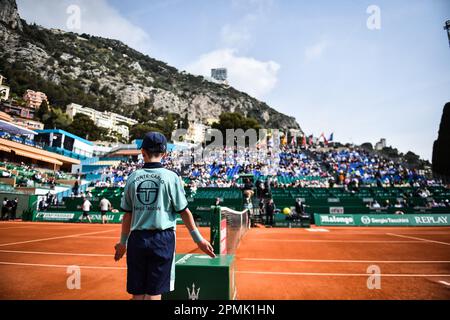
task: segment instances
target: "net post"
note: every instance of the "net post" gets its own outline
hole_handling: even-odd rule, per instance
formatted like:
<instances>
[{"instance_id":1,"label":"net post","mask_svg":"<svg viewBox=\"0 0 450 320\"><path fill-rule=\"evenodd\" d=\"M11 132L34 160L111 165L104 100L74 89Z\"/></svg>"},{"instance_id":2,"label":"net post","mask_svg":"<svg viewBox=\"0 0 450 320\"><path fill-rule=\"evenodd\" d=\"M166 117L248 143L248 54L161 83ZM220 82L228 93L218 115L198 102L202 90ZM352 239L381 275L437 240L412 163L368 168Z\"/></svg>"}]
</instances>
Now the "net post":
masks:
<instances>
[{"instance_id":1,"label":"net post","mask_svg":"<svg viewBox=\"0 0 450 320\"><path fill-rule=\"evenodd\" d=\"M221 207L219 206L212 206L211 209L211 214L210 218L211 226L210 238L210 242L213 247L215 255L219 255L221 252L220 248L221 242L221 220L222 222Z\"/></svg>"}]
</instances>

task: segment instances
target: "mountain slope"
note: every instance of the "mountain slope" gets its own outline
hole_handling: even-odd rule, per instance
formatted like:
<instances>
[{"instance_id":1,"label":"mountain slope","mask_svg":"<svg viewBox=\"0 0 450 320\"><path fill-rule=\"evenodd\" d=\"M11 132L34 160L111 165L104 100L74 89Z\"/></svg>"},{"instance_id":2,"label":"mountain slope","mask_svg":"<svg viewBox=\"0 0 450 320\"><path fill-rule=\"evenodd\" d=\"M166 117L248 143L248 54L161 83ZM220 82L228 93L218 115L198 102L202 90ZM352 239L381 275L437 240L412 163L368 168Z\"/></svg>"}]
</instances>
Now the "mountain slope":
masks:
<instances>
[{"instance_id":1,"label":"mountain slope","mask_svg":"<svg viewBox=\"0 0 450 320\"><path fill-rule=\"evenodd\" d=\"M236 89L207 81L202 77L180 72L175 68L133 50L119 41L43 28L35 25L29 25L19 17L14 0L0 0L0 72L9 79L13 91L20 94L28 88L45 92L49 97L51 103L64 107L69 103L73 102L102 111L106 110L133 117L143 121L151 110L165 113L170 112L185 116L192 120L205 120L218 117L223 112L237 112L256 118L264 127L275 128L300 128L294 118L281 114L264 103Z\"/></svg>"}]
</instances>

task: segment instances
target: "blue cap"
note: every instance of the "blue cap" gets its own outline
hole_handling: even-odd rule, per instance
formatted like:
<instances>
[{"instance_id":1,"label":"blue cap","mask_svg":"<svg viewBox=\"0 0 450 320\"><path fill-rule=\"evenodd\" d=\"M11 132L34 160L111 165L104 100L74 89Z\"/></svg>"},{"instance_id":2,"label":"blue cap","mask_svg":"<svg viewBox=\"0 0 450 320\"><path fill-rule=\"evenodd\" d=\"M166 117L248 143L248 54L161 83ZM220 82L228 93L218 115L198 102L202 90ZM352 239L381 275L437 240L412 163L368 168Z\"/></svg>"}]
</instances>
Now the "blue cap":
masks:
<instances>
[{"instance_id":1,"label":"blue cap","mask_svg":"<svg viewBox=\"0 0 450 320\"><path fill-rule=\"evenodd\" d=\"M167 141L166 137L162 134L158 132L150 132L145 135L145 136L142 143L141 149L143 149L150 152L161 153L165 153L167 149Z\"/></svg>"}]
</instances>

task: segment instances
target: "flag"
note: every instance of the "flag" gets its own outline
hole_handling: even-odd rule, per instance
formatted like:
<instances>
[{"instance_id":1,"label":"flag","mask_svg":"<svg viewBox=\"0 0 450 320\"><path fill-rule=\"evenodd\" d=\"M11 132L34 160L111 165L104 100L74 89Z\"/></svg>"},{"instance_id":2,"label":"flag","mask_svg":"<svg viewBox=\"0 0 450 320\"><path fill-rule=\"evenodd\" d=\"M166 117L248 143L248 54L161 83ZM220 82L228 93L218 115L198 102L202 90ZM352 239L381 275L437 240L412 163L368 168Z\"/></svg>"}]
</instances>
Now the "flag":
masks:
<instances>
[{"instance_id":1,"label":"flag","mask_svg":"<svg viewBox=\"0 0 450 320\"><path fill-rule=\"evenodd\" d=\"M309 138L309 144L310 146L313 145L313 135L310 135Z\"/></svg>"},{"instance_id":2,"label":"flag","mask_svg":"<svg viewBox=\"0 0 450 320\"><path fill-rule=\"evenodd\" d=\"M322 131L321 137L323 138L325 146L326 145L328 145L328 142L323 132Z\"/></svg>"},{"instance_id":3,"label":"flag","mask_svg":"<svg viewBox=\"0 0 450 320\"><path fill-rule=\"evenodd\" d=\"M334 133L331 133L329 139L328 138L329 142L333 142L334 138Z\"/></svg>"},{"instance_id":4,"label":"flag","mask_svg":"<svg viewBox=\"0 0 450 320\"><path fill-rule=\"evenodd\" d=\"M302 142L302 146L306 146L307 144L306 137L307 136L303 135Z\"/></svg>"}]
</instances>

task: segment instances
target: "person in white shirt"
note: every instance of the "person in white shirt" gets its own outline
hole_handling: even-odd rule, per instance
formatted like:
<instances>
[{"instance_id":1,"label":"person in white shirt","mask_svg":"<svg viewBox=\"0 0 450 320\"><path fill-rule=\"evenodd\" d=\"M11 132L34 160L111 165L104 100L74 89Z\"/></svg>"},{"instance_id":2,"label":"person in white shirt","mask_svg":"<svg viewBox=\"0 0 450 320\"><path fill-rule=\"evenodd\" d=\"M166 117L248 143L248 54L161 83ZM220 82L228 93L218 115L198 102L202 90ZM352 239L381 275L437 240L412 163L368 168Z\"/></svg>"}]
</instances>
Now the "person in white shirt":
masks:
<instances>
[{"instance_id":1,"label":"person in white shirt","mask_svg":"<svg viewBox=\"0 0 450 320\"><path fill-rule=\"evenodd\" d=\"M103 197L99 204L101 212L102 222L102 224L106 224L107 222L106 215L108 211L112 209L112 205L111 205L110 201Z\"/></svg>"},{"instance_id":2,"label":"person in white shirt","mask_svg":"<svg viewBox=\"0 0 450 320\"><path fill-rule=\"evenodd\" d=\"M92 222L90 217L89 214L91 207L91 202L85 198L83 198L82 210L83 212L81 219L82 222L85 219L83 218L87 218L90 224Z\"/></svg>"},{"instance_id":3,"label":"person in white shirt","mask_svg":"<svg viewBox=\"0 0 450 320\"><path fill-rule=\"evenodd\" d=\"M381 205L375 200L372 205L372 208L377 208L375 209L381 208Z\"/></svg>"}]
</instances>

